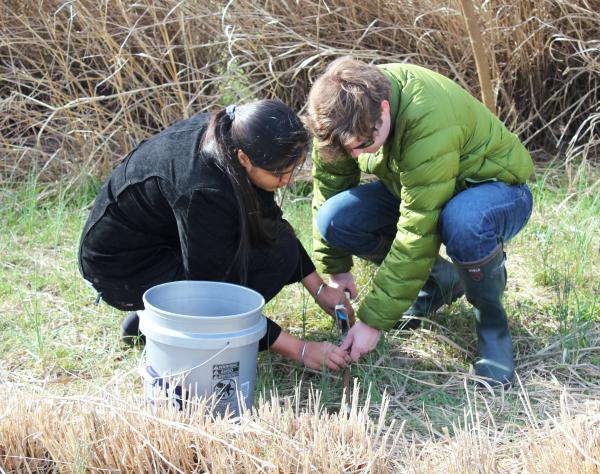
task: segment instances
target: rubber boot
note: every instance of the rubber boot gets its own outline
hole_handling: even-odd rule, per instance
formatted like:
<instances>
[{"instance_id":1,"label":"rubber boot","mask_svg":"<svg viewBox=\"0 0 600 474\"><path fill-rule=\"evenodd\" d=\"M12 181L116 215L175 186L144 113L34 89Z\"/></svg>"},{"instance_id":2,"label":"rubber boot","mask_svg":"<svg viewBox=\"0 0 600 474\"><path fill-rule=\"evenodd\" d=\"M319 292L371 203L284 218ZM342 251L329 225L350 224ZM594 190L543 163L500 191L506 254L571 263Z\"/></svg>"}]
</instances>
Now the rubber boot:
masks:
<instances>
[{"instance_id":1,"label":"rubber boot","mask_svg":"<svg viewBox=\"0 0 600 474\"><path fill-rule=\"evenodd\" d=\"M514 376L514 368L512 342L505 310L502 303L502 297L506 284L505 254L500 246L497 251L480 263L463 266L458 266L465 288L467 300L475 307L476 327L478 339L478 356L475 366L475 371L478 376L487 378L490 385L508 385L512 383Z\"/></svg>"},{"instance_id":2,"label":"rubber boot","mask_svg":"<svg viewBox=\"0 0 600 474\"><path fill-rule=\"evenodd\" d=\"M126 344L132 346L137 344L141 345L145 345L145 337L139 330L139 317L137 312L133 311L128 313L121 323L121 340Z\"/></svg>"},{"instance_id":3,"label":"rubber boot","mask_svg":"<svg viewBox=\"0 0 600 474\"><path fill-rule=\"evenodd\" d=\"M439 308L445 304L450 304L460 298L464 293L464 289L458 269L454 265L438 255L434 264L430 274L424 286L419 292L417 298L411 306L404 314L402 319L397 322L394 328L399 329L411 330L419 327L422 318L434 314Z\"/></svg>"}]
</instances>

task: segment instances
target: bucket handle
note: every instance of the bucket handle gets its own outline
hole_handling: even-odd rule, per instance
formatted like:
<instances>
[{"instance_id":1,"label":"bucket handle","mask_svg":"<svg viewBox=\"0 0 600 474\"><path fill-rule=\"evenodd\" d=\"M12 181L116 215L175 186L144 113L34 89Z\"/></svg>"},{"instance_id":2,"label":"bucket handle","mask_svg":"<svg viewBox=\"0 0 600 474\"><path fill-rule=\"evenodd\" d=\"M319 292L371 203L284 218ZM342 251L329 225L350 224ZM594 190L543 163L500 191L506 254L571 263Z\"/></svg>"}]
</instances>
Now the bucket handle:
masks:
<instances>
[{"instance_id":1,"label":"bucket handle","mask_svg":"<svg viewBox=\"0 0 600 474\"><path fill-rule=\"evenodd\" d=\"M142 378L153 385L154 385L158 382L161 383L163 377L155 371L152 367L144 363L144 359L146 350L144 348L138 368L138 371ZM214 354L210 357L201 363L197 365L192 367L169 375L169 377L176 377L191 372L191 371L203 366L218 356L222 353L229 347L230 343L228 340L225 345ZM148 370L151 369L152 373Z\"/></svg>"}]
</instances>

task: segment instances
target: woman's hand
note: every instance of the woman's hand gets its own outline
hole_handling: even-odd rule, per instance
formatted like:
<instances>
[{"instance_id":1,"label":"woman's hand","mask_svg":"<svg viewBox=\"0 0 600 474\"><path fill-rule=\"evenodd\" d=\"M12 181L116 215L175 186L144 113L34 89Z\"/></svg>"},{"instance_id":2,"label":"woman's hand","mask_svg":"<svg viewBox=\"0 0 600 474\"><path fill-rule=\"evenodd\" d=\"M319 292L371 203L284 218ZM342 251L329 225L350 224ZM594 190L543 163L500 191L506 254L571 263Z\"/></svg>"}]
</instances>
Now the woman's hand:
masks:
<instances>
[{"instance_id":1,"label":"woman's hand","mask_svg":"<svg viewBox=\"0 0 600 474\"><path fill-rule=\"evenodd\" d=\"M329 286L343 290L341 291L348 290L350 295L353 299L357 297L357 290L355 282L353 276L351 272L345 272L341 273L329 274Z\"/></svg>"},{"instance_id":2,"label":"woman's hand","mask_svg":"<svg viewBox=\"0 0 600 474\"><path fill-rule=\"evenodd\" d=\"M333 344L326 342L312 342L304 341L284 331L283 330L269 348L272 351L299 362L312 369L321 370L324 366L331 370L338 370L345 367L351 360L349 354Z\"/></svg>"},{"instance_id":3,"label":"woman's hand","mask_svg":"<svg viewBox=\"0 0 600 474\"><path fill-rule=\"evenodd\" d=\"M353 325L355 320L354 311L349 301L344 292L348 288L345 286L340 286L331 284L327 286L317 271L313 271L303 279L303 284L323 310L335 318L335 306L341 304L345 306L349 325ZM356 294L356 287L351 273L348 272L346 279ZM343 274L335 274L338 275L345 275Z\"/></svg>"},{"instance_id":4,"label":"woman's hand","mask_svg":"<svg viewBox=\"0 0 600 474\"><path fill-rule=\"evenodd\" d=\"M303 362L305 366L316 370L320 370L324 367L334 371L342 369L348 365L351 361L350 356L347 352L341 349L337 346L328 342L310 342L306 342L306 347L304 351L304 356L299 359Z\"/></svg>"},{"instance_id":5,"label":"woman's hand","mask_svg":"<svg viewBox=\"0 0 600 474\"><path fill-rule=\"evenodd\" d=\"M334 287L325 285L316 299L317 304L326 312L335 318L335 305L342 304L345 306L349 324L351 327L355 321L354 311L350 302L342 290Z\"/></svg>"}]
</instances>

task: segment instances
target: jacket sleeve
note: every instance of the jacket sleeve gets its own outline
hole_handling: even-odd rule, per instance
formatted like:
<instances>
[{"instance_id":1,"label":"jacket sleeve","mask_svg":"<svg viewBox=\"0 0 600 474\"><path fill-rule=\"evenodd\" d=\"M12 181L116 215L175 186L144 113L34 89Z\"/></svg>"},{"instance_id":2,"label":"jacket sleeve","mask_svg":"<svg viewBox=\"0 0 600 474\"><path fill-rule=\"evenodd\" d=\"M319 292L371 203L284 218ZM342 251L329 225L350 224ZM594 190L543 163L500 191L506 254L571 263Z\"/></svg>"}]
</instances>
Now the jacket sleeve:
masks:
<instances>
[{"instance_id":1,"label":"jacket sleeve","mask_svg":"<svg viewBox=\"0 0 600 474\"><path fill-rule=\"evenodd\" d=\"M405 132L391 138L397 141L394 148L400 151L400 156L396 157L402 189L399 220L397 224L397 232L390 251L375 276L371 292L366 296L357 313L358 318L372 327L384 330L391 329L412 303L428 277L441 243L438 228L438 221L443 206L453 196L459 168L461 131L458 126L448 125L448 116L433 103L425 101L416 106L411 120L409 113L405 125Z\"/></svg>"},{"instance_id":2,"label":"jacket sleeve","mask_svg":"<svg viewBox=\"0 0 600 474\"><path fill-rule=\"evenodd\" d=\"M349 271L352 266L352 256L329 245L321 236L316 225L316 216L319 209L325 201L338 193L356 186L359 184L361 173L357 161L350 158L333 160L326 160L319 154L318 145L315 139L312 153L313 171L313 191L312 210L313 254L317 268L321 271L329 274Z\"/></svg>"},{"instance_id":3,"label":"jacket sleeve","mask_svg":"<svg viewBox=\"0 0 600 474\"><path fill-rule=\"evenodd\" d=\"M239 220L237 208L230 197L219 190L213 189L197 189L179 198L174 206L175 216L177 221L183 266L187 279L224 280L230 270L237 248Z\"/></svg>"},{"instance_id":4,"label":"jacket sleeve","mask_svg":"<svg viewBox=\"0 0 600 474\"><path fill-rule=\"evenodd\" d=\"M261 203L263 212L263 217L277 222L280 231L286 231L296 235L295 231L292 226L287 220L283 218L283 210L276 204L274 192L259 191L259 195L262 199ZM315 270L315 266L300 240L296 237L299 253L299 257L296 269L291 278L290 282L299 282Z\"/></svg>"}]
</instances>

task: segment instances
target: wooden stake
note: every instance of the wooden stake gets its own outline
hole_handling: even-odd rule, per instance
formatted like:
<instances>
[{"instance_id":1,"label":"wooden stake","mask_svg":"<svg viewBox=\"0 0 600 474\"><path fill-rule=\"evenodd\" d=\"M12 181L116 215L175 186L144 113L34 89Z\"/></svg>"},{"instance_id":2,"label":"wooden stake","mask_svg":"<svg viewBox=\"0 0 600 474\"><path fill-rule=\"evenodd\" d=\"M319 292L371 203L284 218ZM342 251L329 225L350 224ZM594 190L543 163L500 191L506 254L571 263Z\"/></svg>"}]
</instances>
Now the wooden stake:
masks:
<instances>
[{"instance_id":1,"label":"wooden stake","mask_svg":"<svg viewBox=\"0 0 600 474\"><path fill-rule=\"evenodd\" d=\"M496 115L495 101L490 76L486 52L483 43L481 32L476 18L472 0L460 0L474 56L480 84L482 97L482 102Z\"/></svg>"},{"instance_id":2,"label":"wooden stake","mask_svg":"<svg viewBox=\"0 0 600 474\"><path fill-rule=\"evenodd\" d=\"M349 412L352 400L351 399L350 386L351 372L351 368L352 367L348 366L343 369L342 380L344 399L344 401L347 406L347 411Z\"/></svg>"}]
</instances>

